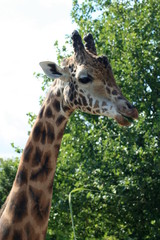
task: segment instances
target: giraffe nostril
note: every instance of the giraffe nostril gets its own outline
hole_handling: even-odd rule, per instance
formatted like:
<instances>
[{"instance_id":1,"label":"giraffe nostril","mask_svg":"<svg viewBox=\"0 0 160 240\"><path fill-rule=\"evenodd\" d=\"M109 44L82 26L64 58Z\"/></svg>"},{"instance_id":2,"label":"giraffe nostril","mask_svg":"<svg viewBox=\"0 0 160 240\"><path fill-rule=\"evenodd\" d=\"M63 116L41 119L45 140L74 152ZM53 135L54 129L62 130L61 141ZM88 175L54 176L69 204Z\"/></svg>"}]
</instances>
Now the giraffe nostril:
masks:
<instances>
[{"instance_id":1,"label":"giraffe nostril","mask_svg":"<svg viewBox=\"0 0 160 240\"><path fill-rule=\"evenodd\" d=\"M127 102L126 103L127 107L130 109L131 109L135 108L133 105Z\"/></svg>"}]
</instances>

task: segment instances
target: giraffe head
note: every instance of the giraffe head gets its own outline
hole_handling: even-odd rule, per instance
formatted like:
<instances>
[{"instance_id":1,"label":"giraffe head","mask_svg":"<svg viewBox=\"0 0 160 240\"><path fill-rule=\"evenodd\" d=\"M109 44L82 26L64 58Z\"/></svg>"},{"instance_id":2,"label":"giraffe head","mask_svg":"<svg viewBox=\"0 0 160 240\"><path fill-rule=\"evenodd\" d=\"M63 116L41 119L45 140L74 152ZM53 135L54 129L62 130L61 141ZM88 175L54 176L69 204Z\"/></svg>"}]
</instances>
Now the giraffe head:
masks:
<instances>
[{"instance_id":1,"label":"giraffe head","mask_svg":"<svg viewBox=\"0 0 160 240\"><path fill-rule=\"evenodd\" d=\"M83 44L81 37L77 31L73 31L72 36L74 54L73 56L64 60L61 67L52 62L41 62L40 64L45 73L51 78L59 78L63 83L64 88L63 93L64 100L71 110L79 109L84 112L92 114L107 116L113 118L121 125L126 126L130 126L130 120L138 118L138 112L136 108L123 96L121 91L117 85L113 74L111 66L106 56L97 56L96 50L93 38L91 34L89 34L84 38L85 46Z\"/></svg>"}]
</instances>

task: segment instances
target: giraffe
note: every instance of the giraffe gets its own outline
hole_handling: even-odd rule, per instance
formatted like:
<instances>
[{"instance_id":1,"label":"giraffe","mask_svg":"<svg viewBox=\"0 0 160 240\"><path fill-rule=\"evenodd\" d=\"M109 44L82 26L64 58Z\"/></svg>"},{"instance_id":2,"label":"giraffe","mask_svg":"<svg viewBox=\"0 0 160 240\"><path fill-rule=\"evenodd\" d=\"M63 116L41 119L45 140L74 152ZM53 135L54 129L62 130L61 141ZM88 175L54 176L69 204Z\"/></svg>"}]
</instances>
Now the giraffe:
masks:
<instances>
[{"instance_id":1,"label":"giraffe","mask_svg":"<svg viewBox=\"0 0 160 240\"><path fill-rule=\"evenodd\" d=\"M85 46L80 35L76 29L72 34L72 38L74 54L70 58L64 59L61 66L49 61L41 62L40 65L46 75L53 79L55 79L43 104L35 122L23 152L14 182L11 190L0 212L0 240L44 240L47 229L52 197L54 175L56 168L56 163L59 150L65 127L70 115L77 109L92 114L107 116L116 120L121 126L130 126L129 119L138 119L138 111L122 94L121 90L117 85L115 81L111 66L106 56L97 56L97 54L92 34L84 36Z\"/></svg>"}]
</instances>

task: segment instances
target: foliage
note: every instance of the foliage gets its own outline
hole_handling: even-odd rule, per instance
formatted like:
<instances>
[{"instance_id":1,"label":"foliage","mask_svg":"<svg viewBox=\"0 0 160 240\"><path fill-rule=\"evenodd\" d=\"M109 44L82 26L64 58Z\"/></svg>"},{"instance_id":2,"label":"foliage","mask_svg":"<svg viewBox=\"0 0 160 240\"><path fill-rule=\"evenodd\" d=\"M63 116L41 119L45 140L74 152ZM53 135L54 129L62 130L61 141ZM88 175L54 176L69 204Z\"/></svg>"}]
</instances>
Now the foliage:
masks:
<instances>
[{"instance_id":1,"label":"foliage","mask_svg":"<svg viewBox=\"0 0 160 240\"><path fill-rule=\"evenodd\" d=\"M11 189L16 173L19 161L18 158L14 159L15 160L10 159L4 160L1 158L0 159L0 208L5 201L7 196Z\"/></svg>"},{"instance_id":2,"label":"foliage","mask_svg":"<svg viewBox=\"0 0 160 240\"><path fill-rule=\"evenodd\" d=\"M15 146L15 145L12 141L11 145L13 149L14 147L14 151L19 154L22 153L23 149L22 150L19 146Z\"/></svg>"}]
</instances>

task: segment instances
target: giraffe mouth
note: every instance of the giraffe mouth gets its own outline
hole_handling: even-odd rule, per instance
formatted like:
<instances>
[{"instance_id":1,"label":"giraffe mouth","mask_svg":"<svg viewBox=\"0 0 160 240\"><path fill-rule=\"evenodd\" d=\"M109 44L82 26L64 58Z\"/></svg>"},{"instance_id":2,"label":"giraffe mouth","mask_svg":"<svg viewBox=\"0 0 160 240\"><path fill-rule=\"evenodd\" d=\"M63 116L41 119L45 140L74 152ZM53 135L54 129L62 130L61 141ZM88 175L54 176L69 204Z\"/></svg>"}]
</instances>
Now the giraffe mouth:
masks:
<instances>
[{"instance_id":1,"label":"giraffe mouth","mask_svg":"<svg viewBox=\"0 0 160 240\"><path fill-rule=\"evenodd\" d=\"M116 116L115 119L119 125L124 126L128 126L126 127L130 126L133 121L133 119L129 117L127 117L121 114L120 114Z\"/></svg>"},{"instance_id":2,"label":"giraffe mouth","mask_svg":"<svg viewBox=\"0 0 160 240\"><path fill-rule=\"evenodd\" d=\"M134 119L131 117L126 116L122 114L121 114L123 118L129 122L129 123L133 123Z\"/></svg>"},{"instance_id":3,"label":"giraffe mouth","mask_svg":"<svg viewBox=\"0 0 160 240\"><path fill-rule=\"evenodd\" d=\"M134 121L134 120L138 118L138 112L136 108L135 107L134 112L133 111L131 115L130 113L130 116L126 114L120 113L119 111L119 115L116 116L115 119L118 123L119 125L124 126L130 126Z\"/></svg>"}]
</instances>

